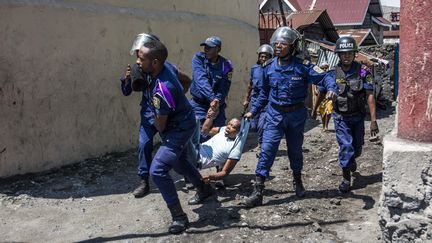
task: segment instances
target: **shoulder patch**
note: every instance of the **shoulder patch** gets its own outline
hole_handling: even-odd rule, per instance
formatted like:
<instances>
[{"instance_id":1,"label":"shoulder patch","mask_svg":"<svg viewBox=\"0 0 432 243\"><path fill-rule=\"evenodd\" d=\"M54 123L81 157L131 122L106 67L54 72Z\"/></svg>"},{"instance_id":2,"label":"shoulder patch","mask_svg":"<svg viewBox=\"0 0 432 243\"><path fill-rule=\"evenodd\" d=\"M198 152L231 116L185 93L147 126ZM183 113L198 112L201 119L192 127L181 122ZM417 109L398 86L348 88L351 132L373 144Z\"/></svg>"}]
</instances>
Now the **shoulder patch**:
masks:
<instances>
[{"instance_id":1,"label":"shoulder patch","mask_svg":"<svg viewBox=\"0 0 432 243\"><path fill-rule=\"evenodd\" d=\"M156 95L154 96L153 97L153 104L154 108L159 109L160 109L160 100Z\"/></svg>"},{"instance_id":2,"label":"shoulder patch","mask_svg":"<svg viewBox=\"0 0 432 243\"><path fill-rule=\"evenodd\" d=\"M371 74L368 74L366 77L366 81L370 84L374 83L373 82L373 78Z\"/></svg>"},{"instance_id":3,"label":"shoulder patch","mask_svg":"<svg viewBox=\"0 0 432 243\"><path fill-rule=\"evenodd\" d=\"M231 80L232 78L232 72L229 72L227 75L228 79Z\"/></svg>"},{"instance_id":4,"label":"shoulder patch","mask_svg":"<svg viewBox=\"0 0 432 243\"><path fill-rule=\"evenodd\" d=\"M231 72L233 71L233 67L231 62L228 60L227 60L223 62L223 74L227 75Z\"/></svg>"},{"instance_id":5,"label":"shoulder patch","mask_svg":"<svg viewBox=\"0 0 432 243\"><path fill-rule=\"evenodd\" d=\"M315 65L313 68L314 71L320 74L325 72L323 71L325 70L323 70L319 67Z\"/></svg>"}]
</instances>

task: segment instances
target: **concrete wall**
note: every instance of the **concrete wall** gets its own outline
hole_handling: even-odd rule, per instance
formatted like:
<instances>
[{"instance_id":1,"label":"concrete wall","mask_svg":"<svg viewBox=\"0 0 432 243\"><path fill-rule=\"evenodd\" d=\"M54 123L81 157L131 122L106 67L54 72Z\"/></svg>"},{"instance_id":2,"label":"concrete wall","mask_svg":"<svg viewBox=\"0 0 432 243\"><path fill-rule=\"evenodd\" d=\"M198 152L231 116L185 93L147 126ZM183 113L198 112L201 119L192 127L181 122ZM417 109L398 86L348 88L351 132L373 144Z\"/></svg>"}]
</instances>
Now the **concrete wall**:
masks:
<instances>
[{"instance_id":1,"label":"concrete wall","mask_svg":"<svg viewBox=\"0 0 432 243\"><path fill-rule=\"evenodd\" d=\"M432 20L432 1L401 0L401 7L400 71L398 95L398 103L396 128L393 133L385 137L384 141L383 162L383 185L380 202L380 226L382 230L384 242L432 242L432 109L432 88L431 53L432 43L430 39L432 31L430 24Z\"/></svg>"},{"instance_id":2,"label":"concrete wall","mask_svg":"<svg viewBox=\"0 0 432 243\"><path fill-rule=\"evenodd\" d=\"M249 68L256 60L255 50L260 43L257 28L257 5L255 1L228 0L143 0L85 0L52 1L48 0L16 1L0 1L0 177L45 170L110 152L123 151L136 146L139 121L139 108L140 94L136 93L129 97L123 97L119 88L119 79L128 63L133 63L135 59L128 54L134 37L138 32L151 32L157 35L166 43L169 50L169 60L190 75L192 54L201 49L198 44L209 35L219 35L223 40L222 55L232 60L235 68L228 103L228 116L240 115L242 97L247 84Z\"/></svg>"}]
</instances>

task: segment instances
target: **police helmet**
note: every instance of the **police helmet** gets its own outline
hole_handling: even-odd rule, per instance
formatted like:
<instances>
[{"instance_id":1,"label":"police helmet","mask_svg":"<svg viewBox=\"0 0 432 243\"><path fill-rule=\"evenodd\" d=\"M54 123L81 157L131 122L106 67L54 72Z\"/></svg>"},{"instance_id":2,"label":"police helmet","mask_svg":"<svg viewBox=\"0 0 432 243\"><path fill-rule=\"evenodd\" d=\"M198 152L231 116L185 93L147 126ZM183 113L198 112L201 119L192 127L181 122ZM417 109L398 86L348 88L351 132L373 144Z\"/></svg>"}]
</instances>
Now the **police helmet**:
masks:
<instances>
[{"instance_id":1,"label":"police helmet","mask_svg":"<svg viewBox=\"0 0 432 243\"><path fill-rule=\"evenodd\" d=\"M335 52L337 53L340 52L347 52L352 51L356 52L358 49L357 50L357 45L355 39L349 36L343 36L345 37L340 37L336 42Z\"/></svg>"},{"instance_id":2,"label":"police helmet","mask_svg":"<svg viewBox=\"0 0 432 243\"><path fill-rule=\"evenodd\" d=\"M266 53L270 55L271 56L273 56L274 51L272 47L271 46L267 44L264 44L260 46L257 50L257 54L264 53Z\"/></svg>"},{"instance_id":3,"label":"police helmet","mask_svg":"<svg viewBox=\"0 0 432 243\"><path fill-rule=\"evenodd\" d=\"M289 27L283 26L285 27L279 27L273 34L270 40L270 44L273 46L278 42L284 42L291 45L301 38L301 37L300 33L296 30Z\"/></svg>"},{"instance_id":4,"label":"police helmet","mask_svg":"<svg viewBox=\"0 0 432 243\"><path fill-rule=\"evenodd\" d=\"M152 41L160 41L158 37L152 34L142 33L141 33L137 35L133 43L132 47L130 51L130 55L134 55L136 51L138 51L142 46L143 48L144 44Z\"/></svg>"}]
</instances>

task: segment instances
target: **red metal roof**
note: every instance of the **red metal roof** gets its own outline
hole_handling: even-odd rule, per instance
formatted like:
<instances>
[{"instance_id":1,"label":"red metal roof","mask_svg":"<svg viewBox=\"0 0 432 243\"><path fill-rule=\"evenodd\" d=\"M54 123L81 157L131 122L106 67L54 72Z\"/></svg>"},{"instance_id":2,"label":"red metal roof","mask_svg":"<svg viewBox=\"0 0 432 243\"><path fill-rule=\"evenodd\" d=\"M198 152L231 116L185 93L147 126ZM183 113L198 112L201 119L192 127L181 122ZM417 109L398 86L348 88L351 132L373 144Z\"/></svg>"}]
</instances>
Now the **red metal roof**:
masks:
<instances>
[{"instance_id":1,"label":"red metal roof","mask_svg":"<svg viewBox=\"0 0 432 243\"><path fill-rule=\"evenodd\" d=\"M392 25L392 23L388 20L383 17L376 17L378 20L384 24L388 25Z\"/></svg>"},{"instance_id":2,"label":"red metal roof","mask_svg":"<svg viewBox=\"0 0 432 243\"><path fill-rule=\"evenodd\" d=\"M346 29L344 30L338 30L338 33L340 37L345 36L350 36L354 38L358 46L362 46L364 41L368 38L369 42L365 44L370 45L376 45L378 44L373 34L370 29ZM371 42L373 43L368 43Z\"/></svg>"},{"instance_id":3,"label":"red metal roof","mask_svg":"<svg viewBox=\"0 0 432 243\"><path fill-rule=\"evenodd\" d=\"M292 24L292 28L298 29L305 28L317 22L321 24L324 31L329 38L330 41L335 42L339 37L337 32L330 18L325 10L309 10L307 11L303 11L291 13L287 18L288 25Z\"/></svg>"},{"instance_id":4,"label":"red metal roof","mask_svg":"<svg viewBox=\"0 0 432 243\"><path fill-rule=\"evenodd\" d=\"M312 10L308 11L304 11L291 13L287 18L287 23L292 23L292 27L296 29L300 27L308 26L316 22L323 12L326 12L323 10Z\"/></svg>"},{"instance_id":5,"label":"red metal roof","mask_svg":"<svg viewBox=\"0 0 432 243\"><path fill-rule=\"evenodd\" d=\"M313 9L325 10L326 9L335 26L342 25L361 25L364 21L368 7L369 7L370 0L316 0L316 2ZM313 1L311 0L296 0L304 11L310 8Z\"/></svg>"},{"instance_id":6,"label":"red metal roof","mask_svg":"<svg viewBox=\"0 0 432 243\"><path fill-rule=\"evenodd\" d=\"M301 11L302 9L302 7L301 6L297 0L288 0L288 2L290 2L293 7L298 11Z\"/></svg>"},{"instance_id":7,"label":"red metal roof","mask_svg":"<svg viewBox=\"0 0 432 243\"><path fill-rule=\"evenodd\" d=\"M399 30L392 30L388 31L384 31L383 33L383 37L386 38L399 38L400 34Z\"/></svg>"}]
</instances>

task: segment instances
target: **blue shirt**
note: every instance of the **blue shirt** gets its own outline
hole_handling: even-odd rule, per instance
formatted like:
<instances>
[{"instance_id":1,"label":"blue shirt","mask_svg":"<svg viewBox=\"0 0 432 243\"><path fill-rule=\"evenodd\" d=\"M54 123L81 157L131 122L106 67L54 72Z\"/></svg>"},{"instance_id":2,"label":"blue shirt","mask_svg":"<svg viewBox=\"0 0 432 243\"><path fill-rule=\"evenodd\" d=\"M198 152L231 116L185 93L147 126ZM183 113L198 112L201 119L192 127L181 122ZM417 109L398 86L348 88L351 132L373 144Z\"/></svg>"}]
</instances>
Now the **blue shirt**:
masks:
<instances>
[{"instance_id":1,"label":"blue shirt","mask_svg":"<svg viewBox=\"0 0 432 243\"><path fill-rule=\"evenodd\" d=\"M221 56L218 57L218 62L214 64L210 63L206 57L204 52L199 52L194 55L192 62L192 66L193 78L190 90L193 99L198 103L204 104L208 104L215 99L219 99L220 104L224 104L230 88L231 84L231 79L233 68L230 61Z\"/></svg>"},{"instance_id":2,"label":"blue shirt","mask_svg":"<svg viewBox=\"0 0 432 243\"><path fill-rule=\"evenodd\" d=\"M252 103L252 107L251 111L254 116L269 103L268 102L281 106L293 105L303 102L308 94L308 84L311 83L325 87L329 90L336 92L337 87L334 78L332 78L325 72L323 70L307 61L303 61L296 57L293 57L288 65L280 66L276 57L271 59L269 63L264 67L263 84L260 94L256 102Z\"/></svg>"},{"instance_id":3,"label":"blue shirt","mask_svg":"<svg viewBox=\"0 0 432 243\"><path fill-rule=\"evenodd\" d=\"M153 79L149 88L144 92L146 97L146 102L153 114L162 115L167 115L168 117L166 126L164 130L160 135L163 136L179 129L182 130L193 129L196 124L195 117L192 107L183 92L183 88L178 79L177 75L171 71L169 64L165 64L161 72Z\"/></svg>"},{"instance_id":4,"label":"blue shirt","mask_svg":"<svg viewBox=\"0 0 432 243\"><path fill-rule=\"evenodd\" d=\"M142 92L142 98L140 104L141 108L140 112L141 120L141 124L153 125L154 123L154 117L153 112L146 101L147 100L152 97L148 97L145 92ZM121 88L123 95L127 96L131 94L132 93L132 89L131 82L132 84L131 80L126 86L123 82L121 84ZM177 78L178 75L178 70L176 66L168 62L165 62L165 67L171 71ZM132 68L138 68L136 63L134 64ZM141 72L142 76L146 78L146 74L145 74Z\"/></svg>"},{"instance_id":5,"label":"blue shirt","mask_svg":"<svg viewBox=\"0 0 432 243\"><path fill-rule=\"evenodd\" d=\"M251 98L251 103L253 103L258 97L263 84L262 82L263 78L263 70L264 70L262 66L258 64L254 64L256 65L252 66L250 75L250 79L252 83Z\"/></svg>"}]
</instances>

